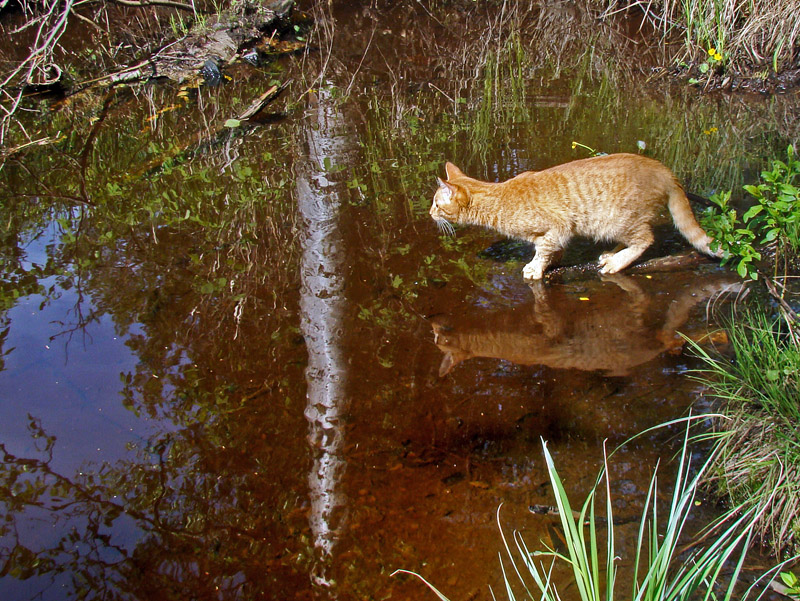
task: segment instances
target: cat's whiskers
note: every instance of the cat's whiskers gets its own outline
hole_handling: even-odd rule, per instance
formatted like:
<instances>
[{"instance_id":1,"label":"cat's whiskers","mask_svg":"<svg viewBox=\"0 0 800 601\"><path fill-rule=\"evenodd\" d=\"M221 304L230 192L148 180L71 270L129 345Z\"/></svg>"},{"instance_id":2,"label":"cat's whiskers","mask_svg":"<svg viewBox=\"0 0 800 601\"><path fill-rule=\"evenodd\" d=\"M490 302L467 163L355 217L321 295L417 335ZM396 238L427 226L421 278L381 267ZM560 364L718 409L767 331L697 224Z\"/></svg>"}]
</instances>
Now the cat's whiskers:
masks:
<instances>
[{"instance_id":1,"label":"cat's whiskers","mask_svg":"<svg viewBox=\"0 0 800 601\"><path fill-rule=\"evenodd\" d=\"M455 231L454 227L450 222L443 218L436 218L435 221L440 232L441 232L449 236L455 236Z\"/></svg>"}]
</instances>

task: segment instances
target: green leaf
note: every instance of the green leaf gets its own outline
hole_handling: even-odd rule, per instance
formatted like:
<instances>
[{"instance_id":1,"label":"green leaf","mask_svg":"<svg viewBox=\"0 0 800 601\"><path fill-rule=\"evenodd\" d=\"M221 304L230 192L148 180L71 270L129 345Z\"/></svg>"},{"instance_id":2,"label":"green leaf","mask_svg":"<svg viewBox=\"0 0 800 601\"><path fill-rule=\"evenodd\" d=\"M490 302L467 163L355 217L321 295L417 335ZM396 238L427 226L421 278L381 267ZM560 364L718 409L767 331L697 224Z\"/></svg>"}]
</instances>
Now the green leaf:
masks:
<instances>
[{"instance_id":1,"label":"green leaf","mask_svg":"<svg viewBox=\"0 0 800 601\"><path fill-rule=\"evenodd\" d=\"M233 118L229 119L224 123L224 127L231 128L236 128L240 127L241 123L241 121L237 119Z\"/></svg>"},{"instance_id":2,"label":"green leaf","mask_svg":"<svg viewBox=\"0 0 800 601\"><path fill-rule=\"evenodd\" d=\"M741 260L743 261L740 261L737 267L737 273L738 273L740 277L744 278L747 276L748 270L747 262L745 260Z\"/></svg>"},{"instance_id":3,"label":"green leaf","mask_svg":"<svg viewBox=\"0 0 800 601\"><path fill-rule=\"evenodd\" d=\"M746 222L750 220L753 217L761 213L765 206L759 204L752 207L743 215L742 219Z\"/></svg>"}]
</instances>

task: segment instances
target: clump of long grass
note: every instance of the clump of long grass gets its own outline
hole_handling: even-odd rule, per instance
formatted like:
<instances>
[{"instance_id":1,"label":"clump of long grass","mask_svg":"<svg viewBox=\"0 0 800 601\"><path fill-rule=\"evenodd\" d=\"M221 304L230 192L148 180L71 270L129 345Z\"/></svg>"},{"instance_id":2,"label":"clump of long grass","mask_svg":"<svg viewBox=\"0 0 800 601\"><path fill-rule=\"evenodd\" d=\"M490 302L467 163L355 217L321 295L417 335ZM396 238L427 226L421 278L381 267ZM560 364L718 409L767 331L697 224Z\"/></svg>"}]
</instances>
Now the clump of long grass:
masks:
<instances>
[{"instance_id":1,"label":"clump of long grass","mask_svg":"<svg viewBox=\"0 0 800 601\"><path fill-rule=\"evenodd\" d=\"M755 530L762 540L772 546L774 553L800 548L800 393L800 335L786 317L770 317L763 308L746 309L728 324L727 330L734 355L733 361L712 354L693 344L694 351L706 364L695 377L704 383L720 403L717 411L724 416L714 420L715 431L710 435L713 445L707 479L714 483L719 493L730 498L732 503L752 509L758 516Z\"/></svg>"},{"instance_id":2,"label":"clump of long grass","mask_svg":"<svg viewBox=\"0 0 800 601\"><path fill-rule=\"evenodd\" d=\"M517 598L514 589L523 588L526 598L556 601L561 599L552 578L555 565L561 563L572 569L572 580L582 601L613 601L616 597L637 601L679 601L691 599L746 599L757 590L758 585L766 586L787 562L774 567L742 591L739 582L747 554L761 516L759 508L739 506L731 509L709 527L708 544L683 555L679 548L700 484L712 464L708 459L695 471L689 446L689 418L678 465L676 481L667 514L663 518L657 509L659 494L657 470L651 479L639 526L632 576L632 590L628 593L618 590L613 505L608 477L607 456L595 485L586 498L579 512L574 512L547 446L543 440L543 450L566 542L566 551L562 553L554 550L532 551L517 531L513 533L511 545L498 520L511 570L502 569L507 596L512 601ZM606 514L602 520L595 513L595 499L603 487ZM448 599L424 578L412 572L398 570L418 577L443 601ZM598 532L606 529L605 542L600 543Z\"/></svg>"},{"instance_id":3,"label":"clump of long grass","mask_svg":"<svg viewBox=\"0 0 800 601\"><path fill-rule=\"evenodd\" d=\"M665 32L675 28L682 30L688 53L693 60L704 60L709 57L708 50L716 50L711 56L719 56L719 60L738 70L771 68L775 71L796 67L798 62L797 49L800 38L800 14L794 1L788 0L750 0L746 2L735 0L637 0L624 4L638 6ZM610 10L617 10L618 0L607 1Z\"/></svg>"}]
</instances>

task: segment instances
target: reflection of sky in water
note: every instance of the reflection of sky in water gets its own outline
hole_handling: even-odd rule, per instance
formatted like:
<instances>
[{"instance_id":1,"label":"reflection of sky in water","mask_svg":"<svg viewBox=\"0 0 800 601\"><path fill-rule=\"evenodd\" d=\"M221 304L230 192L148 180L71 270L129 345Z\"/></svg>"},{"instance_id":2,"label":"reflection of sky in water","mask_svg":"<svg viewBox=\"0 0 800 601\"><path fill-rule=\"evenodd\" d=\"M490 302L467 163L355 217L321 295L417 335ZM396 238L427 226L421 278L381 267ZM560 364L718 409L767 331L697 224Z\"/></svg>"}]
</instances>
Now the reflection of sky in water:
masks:
<instances>
[{"instance_id":1,"label":"reflection of sky in water","mask_svg":"<svg viewBox=\"0 0 800 601\"><path fill-rule=\"evenodd\" d=\"M81 315L88 316L94 308L87 295L81 299L76 289L60 289L55 278L41 280L42 287L56 286L58 296L42 306L44 298L38 294L23 298L7 313L11 326L3 349L6 353L4 371L0 372L0 439L10 453L19 456L40 456L26 426L30 416L40 420L45 432L56 437L51 468L68 475L91 463L114 462L128 455L127 445L137 445L151 434L151 424L124 408L121 402L120 374L134 371L137 360L125 344L125 339L116 334L112 318L104 314L76 329ZM26 246L28 263L46 263L45 245L53 243L59 234L57 228L51 228ZM127 335L137 335L141 330L134 324Z\"/></svg>"},{"instance_id":2,"label":"reflection of sky in water","mask_svg":"<svg viewBox=\"0 0 800 601\"><path fill-rule=\"evenodd\" d=\"M45 297L34 295L22 298L7 314L11 325L4 347L6 368L0 373L0 440L8 453L18 458L47 459L44 440L34 438L28 428L31 417L37 419L46 434L56 437L48 467L72 481L85 472L98 473L104 464L112 465L136 452L131 447L142 447L154 429L153 424L125 409L122 403L120 374L134 371L137 361L121 337L116 335L112 317L104 314L71 333L79 321L77 310L86 317L94 307L85 295L82 300L74 289L59 289L55 277L40 281L45 288L56 285L58 296L42 306ZM15 520L20 543L34 549L54 548L69 528L84 529L84 519L29 506ZM134 519L123 514L114 519L112 532L115 547L131 550L142 534ZM5 578L2 585L4 599L27 599L39 594L45 585L42 580ZM41 236L27 247L27 261L44 265L46 236ZM58 598L59 582L69 588L70 575L55 575L43 598ZM122 558L111 546L99 545L101 559L112 563ZM14 543L11 537L3 537L0 544L8 550ZM130 335L139 334L139 326L132 326ZM157 429L163 430L165 424L160 422Z\"/></svg>"}]
</instances>

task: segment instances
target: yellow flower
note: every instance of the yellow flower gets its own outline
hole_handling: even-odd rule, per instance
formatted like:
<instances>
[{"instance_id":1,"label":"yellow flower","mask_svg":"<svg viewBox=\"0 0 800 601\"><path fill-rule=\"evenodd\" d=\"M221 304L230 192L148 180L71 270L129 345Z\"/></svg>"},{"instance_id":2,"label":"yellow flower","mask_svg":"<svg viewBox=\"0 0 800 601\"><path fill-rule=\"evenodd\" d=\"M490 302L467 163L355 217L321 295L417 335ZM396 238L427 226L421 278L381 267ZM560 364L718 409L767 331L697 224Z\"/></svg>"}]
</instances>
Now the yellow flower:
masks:
<instances>
[{"instance_id":1,"label":"yellow flower","mask_svg":"<svg viewBox=\"0 0 800 601\"><path fill-rule=\"evenodd\" d=\"M572 144L572 149L575 149L577 146L577 142L573 141Z\"/></svg>"},{"instance_id":2,"label":"yellow flower","mask_svg":"<svg viewBox=\"0 0 800 601\"><path fill-rule=\"evenodd\" d=\"M713 57L717 52L716 48L712 47L708 49L708 54Z\"/></svg>"}]
</instances>

